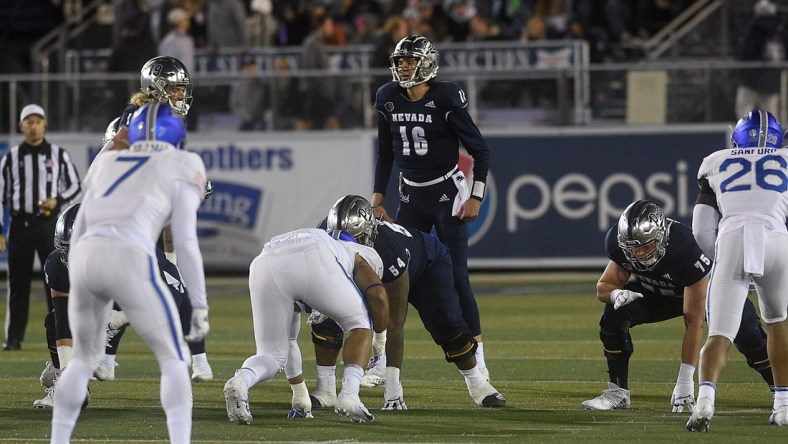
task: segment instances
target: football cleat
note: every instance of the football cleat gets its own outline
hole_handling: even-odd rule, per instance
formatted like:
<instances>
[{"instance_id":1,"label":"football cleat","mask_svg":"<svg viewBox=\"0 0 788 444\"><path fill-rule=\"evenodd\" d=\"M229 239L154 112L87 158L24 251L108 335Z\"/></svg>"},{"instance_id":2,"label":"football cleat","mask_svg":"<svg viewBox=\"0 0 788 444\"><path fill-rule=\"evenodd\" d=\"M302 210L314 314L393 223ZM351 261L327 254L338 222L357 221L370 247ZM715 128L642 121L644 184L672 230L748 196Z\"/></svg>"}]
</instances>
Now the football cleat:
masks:
<instances>
[{"instance_id":1,"label":"football cleat","mask_svg":"<svg viewBox=\"0 0 788 444\"><path fill-rule=\"evenodd\" d=\"M194 364L192 366L192 374L191 379L195 382L204 382L212 380L213 378L212 368L208 362L204 362L206 363Z\"/></svg>"},{"instance_id":2,"label":"football cleat","mask_svg":"<svg viewBox=\"0 0 788 444\"><path fill-rule=\"evenodd\" d=\"M686 430L693 432L704 432L708 431L710 421L711 421L714 415L714 406L709 398L701 398L697 400L695 407L692 409L692 414L686 425Z\"/></svg>"},{"instance_id":3,"label":"football cleat","mask_svg":"<svg viewBox=\"0 0 788 444\"><path fill-rule=\"evenodd\" d=\"M383 408L380 410L388 411L392 411L396 410L400 411L404 411L408 410L406 405L402 396L391 399L385 401Z\"/></svg>"},{"instance_id":4,"label":"football cleat","mask_svg":"<svg viewBox=\"0 0 788 444\"><path fill-rule=\"evenodd\" d=\"M773 411L769 419L769 423L773 425L782 426L788 426L788 406L781 406L781 407Z\"/></svg>"},{"instance_id":5,"label":"football cleat","mask_svg":"<svg viewBox=\"0 0 788 444\"><path fill-rule=\"evenodd\" d=\"M60 369L55 368L51 361L47 361L45 367L40 376L39 380L42 385L46 388L54 386L55 380L59 377Z\"/></svg>"},{"instance_id":6,"label":"football cleat","mask_svg":"<svg viewBox=\"0 0 788 444\"><path fill-rule=\"evenodd\" d=\"M360 385L363 387L373 387L385 385L386 379L386 362L385 357L381 358L381 356L372 356L369 361L367 368L361 380Z\"/></svg>"},{"instance_id":7,"label":"football cleat","mask_svg":"<svg viewBox=\"0 0 788 444\"><path fill-rule=\"evenodd\" d=\"M118 365L117 362L104 359L94 371L93 375L97 380L104 381L111 381L115 380L115 369Z\"/></svg>"},{"instance_id":8,"label":"football cleat","mask_svg":"<svg viewBox=\"0 0 788 444\"><path fill-rule=\"evenodd\" d=\"M582 408L588 410L604 410L625 409L629 409L631 405L630 394L630 390L620 388L616 383L608 382L608 388L602 394L594 398L582 402Z\"/></svg>"},{"instance_id":9,"label":"football cleat","mask_svg":"<svg viewBox=\"0 0 788 444\"><path fill-rule=\"evenodd\" d=\"M293 408L291 408L291 409L287 416L288 419L312 419L314 418L311 412L312 411L297 410Z\"/></svg>"},{"instance_id":10,"label":"football cleat","mask_svg":"<svg viewBox=\"0 0 788 444\"><path fill-rule=\"evenodd\" d=\"M41 399L35 400L33 403L33 408L38 409L52 409L54 405L54 399L55 389L54 385L46 388L46 392L45 396Z\"/></svg>"},{"instance_id":11,"label":"football cleat","mask_svg":"<svg viewBox=\"0 0 788 444\"><path fill-rule=\"evenodd\" d=\"M316 390L311 392L309 396L313 408L319 408L323 409L327 408L331 408L335 406L337 401L337 397L336 393L330 390Z\"/></svg>"},{"instance_id":12,"label":"football cleat","mask_svg":"<svg viewBox=\"0 0 788 444\"><path fill-rule=\"evenodd\" d=\"M505 399L490 383L485 381L484 383L472 389L468 389L473 400L481 407L494 408L504 407L506 403Z\"/></svg>"},{"instance_id":13,"label":"football cleat","mask_svg":"<svg viewBox=\"0 0 788 444\"><path fill-rule=\"evenodd\" d=\"M46 395L41 399L35 400L33 403L33 408L38 409L52 409L54 406L55 386L53 386L46 388ZM90 399L90 390L88 389L86 396L81 407L82 411L88 406Z\"/></svg>"},{"instance_id":14,"label":"football cleat","mask_svg":"<svg viewBox=\"0 0 788 444\"><path fill-rule=\"evenodd\" d=\"M354 422L364 423L374 421L374 417L367 409L361 401L357 394L349 395L341 393L338 397L336 402L335 411L337 414L349 417Z\"/></svg>"},{"instance_id":15,"label":"football cleat","mask_svg":"<svg viewBox=\"0 0 788 444\"><path fill-rule=\"evenodd\" d=\"M248 387L240 378L232 377L226 383L223 390L226 402L226 409L229 420L233 423L243 425L252 423L252 417L248 403Z\"/></svg>"}]
</instances>

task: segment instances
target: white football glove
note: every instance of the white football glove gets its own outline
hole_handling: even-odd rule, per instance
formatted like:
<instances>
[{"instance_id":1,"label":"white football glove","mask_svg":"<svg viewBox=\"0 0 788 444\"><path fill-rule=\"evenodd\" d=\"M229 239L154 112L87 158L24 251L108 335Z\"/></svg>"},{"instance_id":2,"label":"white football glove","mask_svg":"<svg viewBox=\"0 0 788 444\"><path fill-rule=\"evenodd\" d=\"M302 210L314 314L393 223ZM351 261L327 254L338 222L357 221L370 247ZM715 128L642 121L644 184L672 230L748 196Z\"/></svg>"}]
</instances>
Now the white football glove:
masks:
<instances>
[{"instance_id":1,"label":"white football glove","mask_svg":"<svg viewBox=\"0 0 788 444\"><path fill-rule=\"evenodd\" d=\"M193 343L198 342L204 338L210 332L210 327L208 317L208 308L194 308L192 311L190 333L183 338L188 342Z\"/></svg>"},{"instance_id":2,"label":"white football glove","mask_svg":"<svg viewBox=\"0 0 788 444\"><path fill-rule=\"evenodd\" d=\"M677 377L677 381L671 397L672 413L680 413L684 411L684 407L688 406L688 411L692 411L695 405L694 390L694 380L695 366L685 363L681 363L679 372Z\"/></svg>"},{"instance_id":3,"label":"white football glove","mask_svg":"<svg viewBox=\"0 0 788 444\"><path fill-rule=\"evenodd\" d=\"M640 293L622 289L616 289L611 292L610 298L614 305L614 309L617 309L625 305L629 304L637 299L642 298L643 294Z\"/></svg>"},{"instance_id":4,"label":"white football glove","mask_svg":"<svg viewBox=\"0 0 788 444\"><path fill-rule=\"evenodd\" d=\"M689 383L683 382L677 382L671 397L672 411L674 413L680 413L684 411L684 407L687 406L688 411L692 411L695 405L694 390L694 382L690 381Z\"/></svg>"},{"instance_id":5,"label":"white football glove","mask_svg":"<svg viewBox=\"0 0 788 444\"><path fill-rule=\"evenodd\" d=\"M306 322L306 324L311 326L312 325L318 324L324 322L324 321L329 318L325 315L319 312L313 308Z\"/></svg>"}]
</instances>

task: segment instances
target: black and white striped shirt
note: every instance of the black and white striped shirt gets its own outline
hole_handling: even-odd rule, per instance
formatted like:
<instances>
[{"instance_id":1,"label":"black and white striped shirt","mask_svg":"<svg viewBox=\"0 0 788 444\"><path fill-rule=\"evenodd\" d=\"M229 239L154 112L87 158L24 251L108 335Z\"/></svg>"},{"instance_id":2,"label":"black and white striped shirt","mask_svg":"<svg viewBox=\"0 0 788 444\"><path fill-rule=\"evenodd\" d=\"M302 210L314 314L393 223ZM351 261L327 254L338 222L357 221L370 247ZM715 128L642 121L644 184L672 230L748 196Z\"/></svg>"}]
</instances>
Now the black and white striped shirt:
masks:
<instances>
[{"instance_id":1,"label":"black and white striped shirt","mask_svg":"<svg viewBox=\"0 0 788 444\"><path fill-rule=\"evenodd\" d=\"M79 176L70 156L66 150L45 140L41 145L31 146L25 142L11 148L0 160L0 188L2 196L0 203L0 215L6 207L10 209L12 216L34 216L39 214L38 201L54 197L58 199L58 207L74 199L81 191Z\"/></svg>"}]
</instances>

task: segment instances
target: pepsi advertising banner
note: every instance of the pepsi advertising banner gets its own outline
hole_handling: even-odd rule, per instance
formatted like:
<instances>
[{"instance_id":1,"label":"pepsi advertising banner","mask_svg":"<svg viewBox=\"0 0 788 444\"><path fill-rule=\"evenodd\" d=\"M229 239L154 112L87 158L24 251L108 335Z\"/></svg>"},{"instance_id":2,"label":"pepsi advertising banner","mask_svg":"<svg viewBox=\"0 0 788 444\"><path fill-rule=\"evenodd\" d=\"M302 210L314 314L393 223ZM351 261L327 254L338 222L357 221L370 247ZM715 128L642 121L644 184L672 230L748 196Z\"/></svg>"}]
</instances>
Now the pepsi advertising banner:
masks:
<instances>
[{"instance_id":1,"label":"pepsi advertising banner","mask_svg":"<svg viewBox=\"0 0 788 444\"><path fill-rule=\"evenodd\" d=\"M566 131L559 134L527 135L485 135L491 152L488 192L479 217L471 226L469 265L474 268L586 268L606 265L604 238L608 229L616 223L622 211L634 200L649 199L663 207L667 216L689 225L698 191L696 175L703 158L714 151L728 146L729 129L723 128L625 131ZM461 167L469 175L473 160L465 154Z\"/></svg>"}]
</instances>

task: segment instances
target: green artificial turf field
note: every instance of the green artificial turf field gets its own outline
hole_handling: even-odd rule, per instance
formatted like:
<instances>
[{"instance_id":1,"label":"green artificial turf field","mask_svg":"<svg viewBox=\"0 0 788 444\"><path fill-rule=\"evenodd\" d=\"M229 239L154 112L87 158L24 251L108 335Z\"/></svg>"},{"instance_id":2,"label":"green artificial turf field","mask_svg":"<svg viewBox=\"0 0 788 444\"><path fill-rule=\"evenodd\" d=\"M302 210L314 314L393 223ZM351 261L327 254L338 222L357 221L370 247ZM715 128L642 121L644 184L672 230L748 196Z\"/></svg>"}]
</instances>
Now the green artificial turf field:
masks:
<instances>
[{"instance_id":1,"label":"green artificial turf field","mask_svg":"<svg viewBox=\"0 0 788 444\"><path fill-rule=\"evenodd\" d=\"M211 332L206 345L215 380L194 385L193 442L239 443L244 442L429 442L452 443L576 442L785 442L788 430L767 424L772 401L767 386L733 348L717 397L717 413L707 434L690 433L683 429L690 413L671 414L669 402L678 369L683 323L678 319L654 325L639 326L631 330L636 350L630 366L631 409L606 412L580 410L580 402L600 394L607 382L606 367L598 337L598 321L603 306L594 297L595 276L563 274L537 276L511 274L472 277L483 320L485 353L493 384L507 399L506 409L490 410L477 407L470 398L462 378L454 366L445 362L440 349L433 343L413 312L408 320L402 380L408 412L381 412L383 388L362 388L361 398L377 418L372 424L355 424L329 410L315 410L313 420L287 420L291 392L282 374L249 390L253 424L246 426L232 425L226 418L222 388L228 378L254 350L250 304L244 279L209 279ZM158 368L152 354L132 331L121 344L115 382L91 382L92 401L79 420L73 435L74 442L165 442L167 438L164 414L159 404ZM32 402L45 394L37 379L48 357L43 330L44 300L33 298L28 333L21 352L0 352L0 442L49 442L51 410L33 410ZM306 326L301 331L301 346L308 387L313 387L315 375L314 355Z\"/></svg>"}]
</instances>

